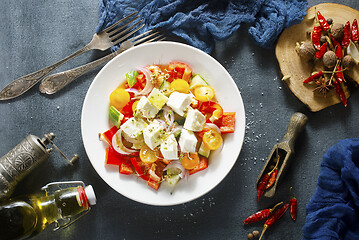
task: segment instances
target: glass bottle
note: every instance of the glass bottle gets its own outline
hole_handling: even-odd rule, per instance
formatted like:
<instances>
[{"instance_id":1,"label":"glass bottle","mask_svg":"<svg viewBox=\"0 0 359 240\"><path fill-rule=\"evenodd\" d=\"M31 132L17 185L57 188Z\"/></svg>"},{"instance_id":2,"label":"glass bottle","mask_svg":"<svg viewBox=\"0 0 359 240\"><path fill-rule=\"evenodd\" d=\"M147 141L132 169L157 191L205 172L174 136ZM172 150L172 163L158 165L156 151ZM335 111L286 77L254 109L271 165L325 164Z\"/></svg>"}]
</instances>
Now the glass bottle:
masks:
<instances>
[{"instance_id":1,"label":"glass bottle","mask_svg":"<svg viewBox=\"0 0 359 240\"><path fill-rule=\"evenodd\" d=\"M51 223L55 223L55 230L69 226L71 224L90 210L90 206L96 204L96 197L91 185L86 186L81 182L60 182L56 183L51 183L42 188L45 192L45 193L10 199L4 202L0 202L0 239L21 239L33 236L41 232ZM53 194L49 194L51 190L54 186L57 186L57 190ZM70 187L62 188L63 185L68 186L73 185Z\"/></svg>"}]
</instances>

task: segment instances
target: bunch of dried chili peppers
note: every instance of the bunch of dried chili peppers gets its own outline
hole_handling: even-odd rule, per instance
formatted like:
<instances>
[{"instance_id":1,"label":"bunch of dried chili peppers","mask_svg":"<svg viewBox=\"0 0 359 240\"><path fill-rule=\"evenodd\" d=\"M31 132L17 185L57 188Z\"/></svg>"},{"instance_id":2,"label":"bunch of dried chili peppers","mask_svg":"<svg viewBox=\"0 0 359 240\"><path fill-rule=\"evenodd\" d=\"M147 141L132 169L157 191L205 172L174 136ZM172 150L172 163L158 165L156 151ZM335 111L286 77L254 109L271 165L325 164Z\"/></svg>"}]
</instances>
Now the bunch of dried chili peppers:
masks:
<instances>
[{"instance_id":1,"label":"bunch of dried chili peppers","mask_svg":"<svg viewBox=\"0 0 359 240\"><path fill-rule=\"evenodd\" d=\"M266 230L278 221L284 214L289 208L290 212L290 215L293 220L296 220L297 214L297 199L293 196L292 192L292 188L290 188L290 192L291 196L289 203L284 204L284 205L277 209L276 209L279 205L283 204L283 202L277 203L274 207L266 209L261 210L257 212L246 218L243 222L244 224L248 224L258 222L266 219L263 228L261 235L259 239L260 240L263 236Z\"/></svg>"},{"instance_id":2,"label":"bunch of dried chili peppers","mask_svg":"<svg viewBox=\"0 0 359 240\"><path fill-rule=\"evenodd\" d=\"M314 90L326 96L326 93L331 89L335 89L335 90L344 106L347 106L347 99L343 89L346 83L343 72L349 69L355 65L353 58L346 52L351 40L356 46L359 39L358 23L354 18L352 26L348 20L345 24L334 23L331 18L326 19L318 10L315 17L316 23L311 33L311 40L312 46L307 44L304 46L310 49L297 48L299 56L304 56L303 53L314 53L310 58L314 61L314 65L320 62L323 64L326 69L314 73L302 82L305 83L315 82L317 86ZM302 50L302 54L298 51Z\"/></svg>"}]
</instances>

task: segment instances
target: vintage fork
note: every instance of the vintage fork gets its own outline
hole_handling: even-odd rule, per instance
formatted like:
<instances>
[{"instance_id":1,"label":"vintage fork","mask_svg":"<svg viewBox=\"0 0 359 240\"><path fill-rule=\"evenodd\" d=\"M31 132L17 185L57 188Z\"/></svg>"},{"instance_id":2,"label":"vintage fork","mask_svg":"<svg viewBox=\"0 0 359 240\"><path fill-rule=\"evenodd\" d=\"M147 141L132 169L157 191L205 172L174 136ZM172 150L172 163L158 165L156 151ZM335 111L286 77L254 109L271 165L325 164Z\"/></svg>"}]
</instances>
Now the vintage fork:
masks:
<instances>
[{"instance_id":1,"label":"vintage fork","mask_svg":"<svg viewBox=\"0 0 359 240\"><path fill-rule=\"evenodd\" d=\"M150 30L146 32L132 38L123 42L118 50L106 56L92 62L73 69L51 75L45 78L41 83L39 87L40 92L48 94L53 94L55 93L79 77L93 69L98 66L108 61L116 56L122 52L128 49L143 43L146 43L154 41L160 41L166 38L157 31L153 30Z\"/></svg>"},{"instance_id":2,"label":"vintage fork","mask_svg":"<svg viewBox=\"0 0 359 240\"><path fill-rule=\"evenodd\" d=\"M107 49L121 42L143 27L142 20L134 21L140 17L138 12L134 12L98 33L94 34L92 40L85 46L79 50L56 63L50 66L46 67L42 69L19 78L13 81L6 86L0 93L0 100L6 100L14 98L26 92L38 82L50 73L62 65L75 57L80 55L90 50L97 49L102 51ZM123 25L119 26L121 23L125 23Z\"/></svg>"}]
</instances>

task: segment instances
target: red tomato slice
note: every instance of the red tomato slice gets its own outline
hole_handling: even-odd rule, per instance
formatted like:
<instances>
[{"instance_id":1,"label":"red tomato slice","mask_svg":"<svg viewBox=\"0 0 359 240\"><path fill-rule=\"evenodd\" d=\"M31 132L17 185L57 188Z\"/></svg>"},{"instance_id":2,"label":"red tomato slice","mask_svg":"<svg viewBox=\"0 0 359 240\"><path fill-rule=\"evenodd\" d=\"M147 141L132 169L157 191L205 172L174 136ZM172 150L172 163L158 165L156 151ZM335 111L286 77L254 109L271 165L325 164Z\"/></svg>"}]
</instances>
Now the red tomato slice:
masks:
<instances>
[{"instance_id":1,"label":"red tomato slice","mask_svg":"<svg viewBox=\"0 0 359 240\"><path fill-rule=\"evenodd\" d=\"M192 68L187 65L187 64L179 62L170 62L167 70L169 75L169 78L166 80L170 82L171 82L175 79L182 79L188 82L189 82L190 79L192 75Z\"/></svg>"},{"instance_id":2,"label":"red tomato slice","mask_svg":"<svg viewBox=\"0 0 359 240\"><path fill-rule=\"evenodd\" d=\"M199 111L206 116L206 119L210 121L208 122L213 122L219 119L223 116L223 108L218 103L211 101L207 102L205 102L200 106Z\"/></svg>"}]
</instances>

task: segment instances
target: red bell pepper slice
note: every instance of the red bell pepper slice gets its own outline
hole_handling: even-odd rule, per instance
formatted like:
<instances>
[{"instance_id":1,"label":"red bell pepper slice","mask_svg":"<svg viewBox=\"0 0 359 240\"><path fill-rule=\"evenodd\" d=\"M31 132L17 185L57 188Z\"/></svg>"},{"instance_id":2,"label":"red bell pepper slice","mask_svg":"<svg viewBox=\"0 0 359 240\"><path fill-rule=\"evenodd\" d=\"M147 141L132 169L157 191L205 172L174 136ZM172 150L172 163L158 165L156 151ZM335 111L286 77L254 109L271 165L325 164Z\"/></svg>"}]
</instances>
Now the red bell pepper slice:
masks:
<instances>
[{"instance_id":1,"label":"red bell pepper slice","mask_svg":"<svg viewBox=\"0 0 359 240\"><path fill-rule=\"evenodd\" d=\"M119 173L129 175L133 173L132 164L131 164L129 155L127 155L121 154L115 151L112 147L108 147L107 149L106 147L106 153L105 164L115 165L119 166Z\"/></svg>"},{"instance_id":2,"label":"red bell pepper slice","mask_svg":"<svg viewBox=\"0 0 359 240\"><path fill-rule=\"evenodd\" d=\"M149 177L148 170L150 169L150 165L142 162L139 157L131 157L130 160L138 175L140 177L146 181L150 180L149 179Z\"/></svg>"},{"instance_id":3,"label":"red bell pepper slice","mask_svg":"<svg viewBox=\"0 0 359 240\"><path fill-rule=\"evenodd\" d=\"M187 65L187 64L180 62L170 62L167 71L170 77L166 80L170 82L171 82L176 79L182 79L188 82L189 82L190 79L192 75L192 68Z\"/></svg>"},{"instance_id":4,"label":"red bell pepper slice","mask_svg":"<svg viewBox=\"0 0 359 240\"><path fill-rule=\"evenodd\" d=\"M127 156L119 153L114 150L113 147L110 147L106 148L106 151L105 164L115 165L119 166L125 161L126 161Z\"/></svg>"},{"instance_id":5,"label":"red bell pepper slice","mask_svg":"<svg viewBox=\"0 0 359 240\"><path fill-rule=\"evenodd\" d=\"M128 117L132 117L133 116L133 112L132 108L134 101L133 100L129 101L121 110L121 112L124 116Z\"/></svg>"},{"instance_id":6,"label":"red bell pepper slice","mask_svg":"<svg viewBox=\"0 0 359 240\"><path fill-rule=\"evenodd\" d=\"M160 182L154 180L150 177L148 181L147 180L148 186L149 186L155 190L157 191L159 189L160 183Z\"/></svg>"},{"instance_id":7,"label":"red bell pepper slice","mask_svg":"<svg viewBox=\"0 0 359 240\"><path fill-rule=\"evenodd\" d=\"M224 112L222 118L221 118L217 121L215 123L220 129L222 134L225 133L233 133L235 129L235 112Z\"/></svg>"},{"instance_id":8,"label":"red bell pepper slice","mask_svg":"<svg viewBox=\"0 0 359 240\"><path fill-rule=\"evenodd\" d=\"M156 178L155 180L152 175L149 176L148 185L149 186L154 189L157 190L158 190L159 186L160 186L163 174L163 169L164 169L166 165L161 161L157 161L151 165L151 168L154 169L155 173L161 180L159 182Z\"/></svg>"},{"instance_id":9,"label":"red bell pepper slice","mask_svg":"<svg viewBox=\"0 0 359 240\"><path fill-rule=\"evenodd\" d=\"M191 175L198 172L203 170L207 168L208 168L208 158L207 158L203 156L199 155L199 164L193 169L189 170L189 174Z\"/></svg>"},{"instance_id":10,"label":"red bell pepper slice","mask_svg":"<svg viewBox=\"0 0 359 240\"><path fill-rule=\"evenodd\" d=\"M112 146L112 138L114 134L118 131L118 128L115 126L113 126L113 127L106 131L107 132L102 133L102 135L104 138L108 143L109 144Z\"/></svg>"},{"instance_id":11,"label":"red bell pepper slice","mask_svg":"<svg viewBox=\"0 0 359 240\"><path fill-rule=\"evenodd\" d=\"M131 161L130 161L128 157L126 160L122 162L122 163L119 167L119 173L122 174L129 175L133 173L134 172L133 170Z\"/></svg>"}]
</instances>

